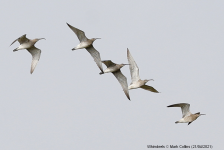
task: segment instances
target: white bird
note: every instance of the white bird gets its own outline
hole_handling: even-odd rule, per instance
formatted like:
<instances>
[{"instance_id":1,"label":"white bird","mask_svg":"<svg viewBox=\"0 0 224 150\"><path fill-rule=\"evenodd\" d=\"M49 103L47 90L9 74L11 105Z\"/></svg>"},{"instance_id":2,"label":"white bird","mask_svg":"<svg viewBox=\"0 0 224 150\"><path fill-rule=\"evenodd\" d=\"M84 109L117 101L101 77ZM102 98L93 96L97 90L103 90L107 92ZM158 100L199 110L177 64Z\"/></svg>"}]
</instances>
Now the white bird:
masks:
<instances>
[{"instance_id":1,"label":"white bird","mask_svg":"<svg viewBox=\"0 0 224 150\"><path fill-rule=\"evenodd\" d=\"M127 49L127 55L128 61L130 65L129 66L132 82L128 88L129 89L141 88L152 92L159 93L158 91L151 86L145 85L145 84L149 81L154 79L146 80L141 80L139 76L139 69L136 63L130 53L129 49Z\"/></svg>"},{"instance_id":2,"label":"white bird","mask_svg":"<svg viewBox=\"0 0 224 150\"><path fill-rule=\"evenodd\" d=\"M30 73L32 74L40 58L41 52L42 51L34 46L36 42L42 39L46 39L45 38L41 38L31 39L26 38L26 34L24 34L24 35L20 37L14 41L12 43L10 46L17 41L20 43L19 47L18 47L12 51L15 52L19 50L26 49L27 49L28 53L29 51L32 56L32 60Z\"/></svg>"},{"instance_id":3,"label":"white bird","mask_svg":"<svg viewBox=\"0 0 224 150\"><path fill-rule=\"evenodd\" d=\"M92 44L93 44L93 42L97 39L101 39L99 38L95 38L89 39L86 37L84 32L83 31L76 28L67 23L67 24L70 28L77 36L80 42L80 44L79 44L74 48L71 50L75 50L85 48L91 55L94 59L94 60L101 71L101 75L103 73L103 69L101 60L100 55L100 53L94 48Z\"/></svg>"},{"instance_id":4,"label":"white bird","mask_svg":"<svg viewBox=\"0 0 224 150\"><path fill-rule=\"evenodd\" d=\"M178 103L180 104L175 104L167 106L168 107L181 107L183 117L182 115L182 119L179 119L181 120L174 122L177 123L188 123L188 125L197 119L199 116L204 115L206 114L200 114L200 112L193 114L191 113L189 107L190 109L190 104L186 103Z\"/></svg>"},{"instance_id":5,"label":"white bird","mask_svg":"<svg viewBox=\"0 0 224 150\"><path fill-rule=\"evenodd\" d=\"M128 89L127 79L122 73L120 70L123 66L128 65L130 64L116 64L114 63L110 60L104 60L106 61L102 61L107 67L107 69L105 69L104 73L109 73L110 72L114 74L114 75L117 79L121 85L125 94L130 101L130 99ZM99 73L102 74L103 74L103 73Z\"/></svg>"}]
</instances>

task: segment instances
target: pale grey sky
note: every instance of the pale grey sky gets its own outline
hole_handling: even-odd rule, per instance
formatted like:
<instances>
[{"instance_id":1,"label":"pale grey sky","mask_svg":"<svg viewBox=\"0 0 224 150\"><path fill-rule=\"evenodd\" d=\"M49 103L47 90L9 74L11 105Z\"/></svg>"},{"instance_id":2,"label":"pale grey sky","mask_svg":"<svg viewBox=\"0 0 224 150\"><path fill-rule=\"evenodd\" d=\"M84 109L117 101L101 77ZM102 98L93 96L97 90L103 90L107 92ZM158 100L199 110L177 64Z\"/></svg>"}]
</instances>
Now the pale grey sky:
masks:
<instances>
[{"instance_id":1,"label":"pale grey sky","mask_svg":"<svg viewBox=\"0 0 224 150\"><path fill-rule=\"evenodd\" d=\"M148 145L213 145L213 149L222 149L223 128L224 122L222 118L224 99L223 91L224 87L224 58L224 1L192 0L185 1L173 0L142 0L124 1L88 0L48 1L44 0L30 1L3 0L0 5L1 31L0 60L1 76L0 125L0 150L7 150L100 150L146 150ZM156 80L147 83L162 93L153 93L142 89L130 90L131 102L127 99L115 77L111 74L99 75L99 70L92 58L86 50L71 51L72 48L79 44L79 40L66 24L66 22L84 31L88 38L103 38L94 42L94 47L100 52L102 60L111 60L116 63L127 63L127 49L128 47L140 70L140 78ZM41 58L33 74L30 74L31 56L25 49L15 52L11 51L18 46L18 42L9 47L11 42L25 33L28 38L47 38L36 43L36 47L42 50ZM190 109L192 113L200 112L207 115L200 117L188 126L184 124L174 124L182 116L180 108L167 108L168 104L183 103L191 103ZM128 78L128 85L131 81L129 67L125 65L122 69L123 74Z\"/></svg>"}]
</instances>

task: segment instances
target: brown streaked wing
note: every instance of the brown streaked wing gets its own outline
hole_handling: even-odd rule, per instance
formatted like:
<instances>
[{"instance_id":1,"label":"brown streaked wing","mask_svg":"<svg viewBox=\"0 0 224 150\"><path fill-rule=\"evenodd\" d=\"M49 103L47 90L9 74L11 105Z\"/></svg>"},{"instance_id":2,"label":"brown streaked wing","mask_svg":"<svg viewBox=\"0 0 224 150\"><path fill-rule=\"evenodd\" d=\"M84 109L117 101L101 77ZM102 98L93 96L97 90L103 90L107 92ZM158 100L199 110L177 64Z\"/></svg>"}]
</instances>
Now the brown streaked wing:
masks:
<instances>
[{"instance_id":1,"label":"brown streaked wing","mask_svg":"<svg viewBox=\"0 0 224 150\"><path fill-rule=\"evenodd\" d=\"M138 81L140 79L139 74L139 69L136 63L131 55L131 54L130 52L128 48L127 51L127 55L128 61L130 65L129 66L131 76L132 82L132 83Z\"/></svg>"},{"instance_id":2,"label":"brown streaked wing","mask_svg":"<svg viewBox=\"0 0 224 150\"><path fill-rule=\"evenodd\" d=\"M67 23L67 24L70 28L77 36L80 42L87 41L88 39L85 35L85 33L81 30L72 26L71 25Z\"/></svg>"},{"instance_id":3,"label":"brown streaked wing","mask_svg":"<svg viewBox=\"0 0 224 150\"><path fill-rule=\"evenodd\" d=\"M125 94L130 101L130 98L128 88L127 79L122 73L119 69L118 71L114 72L112 72L117 79L121 85Z\"/></svg>"},{"instance_id":4,"label":"brown streaked wing","mask_svg":"<svg viewBox=\"0 0 224 150\"><path fill-rule=\"evenodd\" d=\"M111 67L117 65L110 60L105 60L101 62L104 63L107 67Z\"/></svg>"},{"instance_id":5,"label":"brown streaked wing","mask_svg":"<svg viewBox=\"0 0 224 150\"><path fill-rule=\"evenodd\" d=\"M190 108L189 110L190 104L186 103L177 103L179 104L175 104L167 106L168 107L181 107L182 113L183 116L182 117L188 116L191 115Z\"/></svg>"},{"instance_id":6,"label":"brown streaked wing","mask_svg":"<svg viewBox=\"0 0 224 150\"><path fill-rule=\"evenodd\" d=\"M30 73L32 74L40 58L41 52L41 50L37 48L34 46L32 47L28 49L27 49L30 53L32 56L32 60Z\"/></svg>"},{"instance_id":7,"label":"brown streaked wing","mask_svg":"<svg viewBox=\"0 0 224 150\"><path fill-rule=\"evenodd\" d=\"M14 41L12 43L10 46L16 42L17 41L21 44L25 42L28 42L29 40L30 39L26 38L26 34L23 35Z\"/></svg>"},{"instance_id":8,"label":"brown streaked wing","mask_svg":"<svg viewBox=\"0 0 224 150\"><path fill-rule=\"evenodd\" d=\"M85 49L91 54L91 55L94 59L94 60L101 71L103 72L102 62L101 61L100 54L93 46L93 45L90 46Z\"/></svg>"},{"instance_id":9,"label":"brown streaked wing","mask_svg":"<svg viewBox=\"0 0 224 150\"><path fill-rule=\"evenodd\" d=\"M151 86L145 85L144 85L139 88L141 88L152 92L159 93L158 91Z\"/></svg>"}]
</instances>

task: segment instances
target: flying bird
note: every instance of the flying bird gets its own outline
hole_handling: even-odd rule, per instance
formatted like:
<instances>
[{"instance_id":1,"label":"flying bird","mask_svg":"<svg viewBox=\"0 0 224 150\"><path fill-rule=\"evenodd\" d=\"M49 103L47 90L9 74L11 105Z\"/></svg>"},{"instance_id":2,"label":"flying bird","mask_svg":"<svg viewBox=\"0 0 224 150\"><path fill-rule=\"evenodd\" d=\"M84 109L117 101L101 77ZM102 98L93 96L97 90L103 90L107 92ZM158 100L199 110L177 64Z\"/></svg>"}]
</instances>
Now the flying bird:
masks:
<instances>
[{"instance_id":1,"label":"flying bird","mask_svg":"<svg viewBox=\"0 0 224 150\"><path fill-rule=\"evenodd\" d=\"M129 66L132 82L129 86L128 89L132 89L141 88L152 92L159 93L158 91L151 86L146 85L147 82L151 80L152 80L154 79L146 80L141 80L139 76L139 69L136 63L131 55L130 51L129 50L128 48L127 50L127 55L128 61L130 65Z\"/></svg>"},{"instance_id":2,"label":"flying bird","mask_svg":"<svg viewBox=\"0 0 224 150\"><path fill-rule=\"evenodd\" d=\"M191 113L189 107L190 109L190 104L186 103L178 103L180 104L175 104L167 106L168 107L181 107L183 117L182 115L182 119L179 119L181 120L174 122L177 123L188 123L188 125L197 119L199 116L204 115L206 114L200 114L200 112L193 114Z\"/></svg>"},{"instance_id":3,"label":"flying bird","mask_svg":"<svg viewBox=\"0 0 224 150\"><path fill-rule=\"evenodd\" d=\"M114 63L110 60L104 60L106 61L102 61L107 67L104 71L104 73L110 73L110 72L113 73L113 74L117 79L121 85L125 94L130 101L130 99L128 89L127 79L122 73L120 70L123 66L128 65L130 64L116 64ZM102 74L103 74L103 73L99 73Z\"/></svg>"},{"instance_id":4,"label":"flying bird","mask_svg":"<svg viewBox=\"0 0 224 150\"><path fill-rule=\"evenodd\" d=\"M93 44L92 46L93 42L97 39L101 39L100 38L96 38L88 39L85 35L85 34L82 30L78 30L80 29L74 27L67 23L67 24L72 31L76 34L80 42L80 44L79 44L74 48L71 50L75 50L84 48L90 53L97 65L101 71L101 75L103 73L103 69L101 61L100 54L93 46Z\"/></svg>"},{"instance_id":5,"label":"flying bird","mask_svg":"<svg viewBox=\"0 0 224 150\"><path fill-rule=\"evenodd\" d=\"M12 43L10 46L16 42L17 40L20 44L19 47L18 47L12 51L15 52L19 50L26 49L27 49L28 53L29 51L32 56L32 60L30 73L32 74L40 58L41 52L42 51L34 46L36 42L42 39L46 39L45 38L41 38L31 39L26 38L26 34L23 35L14 41Z\"/></svg>"}]
</instances>

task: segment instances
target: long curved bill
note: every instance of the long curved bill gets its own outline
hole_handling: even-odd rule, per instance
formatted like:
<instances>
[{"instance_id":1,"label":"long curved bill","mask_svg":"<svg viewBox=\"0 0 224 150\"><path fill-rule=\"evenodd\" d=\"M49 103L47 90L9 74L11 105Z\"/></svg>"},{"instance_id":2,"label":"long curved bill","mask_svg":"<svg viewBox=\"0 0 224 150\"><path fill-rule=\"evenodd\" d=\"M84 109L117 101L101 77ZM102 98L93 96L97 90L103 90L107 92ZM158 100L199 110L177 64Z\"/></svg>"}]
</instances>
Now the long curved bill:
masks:
<instances>
[{"instance_id":1,"label":"long curved bill","mask_svg":"<svg viewBox=\"0 0 224 150\"><path fill-rule=\"evenodd\" d=\"M44 39L47 40L45 38L39 38L38 40Z\"/></svg>"}]
</instances>

